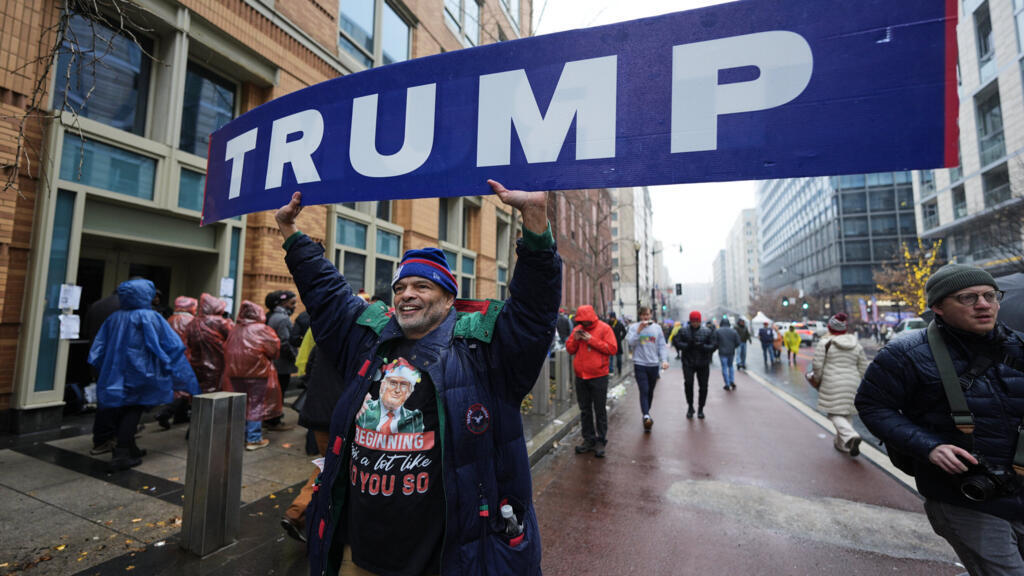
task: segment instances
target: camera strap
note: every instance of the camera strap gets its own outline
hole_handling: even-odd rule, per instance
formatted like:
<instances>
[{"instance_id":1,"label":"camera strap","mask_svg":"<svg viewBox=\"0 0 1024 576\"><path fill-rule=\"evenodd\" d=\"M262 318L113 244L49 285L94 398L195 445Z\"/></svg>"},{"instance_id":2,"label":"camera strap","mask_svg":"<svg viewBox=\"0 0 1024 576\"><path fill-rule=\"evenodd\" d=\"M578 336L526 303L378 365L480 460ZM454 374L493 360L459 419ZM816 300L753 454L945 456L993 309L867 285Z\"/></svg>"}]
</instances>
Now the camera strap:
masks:
<instances>
[{"instance_id":1,"label":"camera strap","mask_svg":"<svg viewBox=\"0 0 1024 576\"><path fill-rule=\"evenodd\" d=\"M956 372L943 337L936 323L932 321L927 328L927 339L938 369L951 411L951 415L958 430L968 436L973 450L974 418L968 407L960 379ZM1012 469L1019 475L1024 476L1024 419L1018 426L1018 435ZM967 375L969 379L967 386L972 385L974 380L986 371L994 363L987 358L978 362L972 362ZM1019 361L1012 364L1005 363L1016 369L1020 365Z\"/></svg>"}]
</instances>

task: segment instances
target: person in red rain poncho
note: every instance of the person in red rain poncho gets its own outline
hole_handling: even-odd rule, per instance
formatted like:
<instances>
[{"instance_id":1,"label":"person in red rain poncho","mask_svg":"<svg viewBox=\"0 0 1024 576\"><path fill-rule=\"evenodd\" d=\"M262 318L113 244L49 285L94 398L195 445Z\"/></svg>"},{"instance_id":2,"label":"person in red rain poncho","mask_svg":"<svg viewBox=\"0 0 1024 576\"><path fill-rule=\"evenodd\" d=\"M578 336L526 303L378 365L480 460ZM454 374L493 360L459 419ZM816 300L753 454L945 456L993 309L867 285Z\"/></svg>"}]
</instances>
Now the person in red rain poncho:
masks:
<instances>
[{"instance_id":1,"label":"person in red rain poncho","mask_svg":"<svg viewBox=\"0 0 1024 576\"><path fill-rule=\"evenodd\" d=\"M269 440L262 438L262 420L282 416L283 408L282 393L275 368L272 362L279 354L280 342L274 330L265 323L266 317L262 307L244 299L240 306L238 322L232 329L224 345L224 367L222 387L225 392L244 392L246 396L246 450L256 450L269 445Z\"/></svg>"},{"instance_id":2,"label":"person in red rain poncho","mask_svg":"<svg viewBox=\"0 0 1024 576\"><path fill-rule=\"evenodd\" d=\"M189 360L203 393L218 391L224 366L224 343L233 325L231 320L224 318L222 314L226 307L225 302L204 292L200 297L198 314L186 328L186 337Z\"/></svg>"},{"instance_id":3,"label":"person in red rain poncho","mask_svg":"<svg viewBox=\"0 0 1024 576\"><path fill-rule=\"evenodd\" d=\"M187 343L186 327L192 322L197 311L198 300L187 296L179 296L174 301L175 309L173 314L168 319L168 323L185 345L185 358L189 359L189 349ZM162 428L168 429L172 426L170 421L173 415L174 423L189 423L189 405L191 397L187 392L177 389L174 393L174 401L170 404L164 406L155 418Z\"/></svg>"}]
</instances>

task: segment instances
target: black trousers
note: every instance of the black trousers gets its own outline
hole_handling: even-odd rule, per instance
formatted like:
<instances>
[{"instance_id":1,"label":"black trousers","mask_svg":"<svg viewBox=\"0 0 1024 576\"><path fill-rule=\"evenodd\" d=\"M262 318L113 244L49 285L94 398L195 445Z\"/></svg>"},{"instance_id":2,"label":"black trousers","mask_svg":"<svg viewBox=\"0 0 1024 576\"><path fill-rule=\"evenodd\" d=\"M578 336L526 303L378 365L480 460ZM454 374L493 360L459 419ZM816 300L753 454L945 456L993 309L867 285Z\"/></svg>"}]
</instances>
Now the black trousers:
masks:
<instances>
[{"instance_id":1,"label":"black trousers","mask_svg":"<svg viewBox=\"0 0 1024 576\"><path fill-rule=\"evenodd\" d=\"M604 376L599 378L589 379L576 378L576 391L578 403L580 409L581 431L584 441L588 443L600 442L606 444L607 422L606 397L608 388L609 376Z\"/></svg>"},{"instance_id":2,"label":"black trousers","mask_svg":"<svg viewBox=\"0 0 1024 576\"><path fill-rule=\"evenodd\" d=\"M135 404L134 406L126 406L116 409L115 419L117 432L117 444L114 450L114 457L134 457L140 452L135 441L135 437L140 419L146 408Z\"/></svg>"},{"instance_id":3,"label":"black trousers","mask_svg":"<svg viewBox=\"0 0 1024 576\"><path fill-rule=\"evenodd\" d=\"M97 448L108 441L115 438L117 434L117 414L120 408L98 408L94 416L93 437L93 447Z\"/></svg>"},{"instance_id":4,"label":"black trousers","mask_svg":"<svg viewBox=\"0 0 1024 576\"><path fill-rule=\"evenodd\" d=\"M699 388L699 402L698 406L702 408L705 405L708 392L708 384L710 368L708 364L694 366L689 364L683 364L684 380L684 389L687 403L689 407L693 408L693 393L694 375L697 379Z\"/></svg>"}]
</instances>

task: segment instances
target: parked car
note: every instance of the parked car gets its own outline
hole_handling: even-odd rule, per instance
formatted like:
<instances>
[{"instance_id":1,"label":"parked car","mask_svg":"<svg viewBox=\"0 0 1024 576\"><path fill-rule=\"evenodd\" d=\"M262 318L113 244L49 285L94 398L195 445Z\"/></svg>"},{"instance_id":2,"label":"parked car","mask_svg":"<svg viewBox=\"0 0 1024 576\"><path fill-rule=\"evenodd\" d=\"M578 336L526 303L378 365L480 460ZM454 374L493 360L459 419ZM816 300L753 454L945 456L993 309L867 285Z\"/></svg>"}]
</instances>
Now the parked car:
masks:
<instances>
[{"instance_id":1,"label":"parked car","mask_svg":"<svg viewBox=\"0 0 1024 576\"><path fill-rule=\"evenodd\" d=\"M897 334L901 334L904 332L911 332L927 328L928 324L923 318L907 318L900 321L894 329Z\"/></svg>"},{"instance_id":2,"label":"parked car","mask_svg":"<svg viewBox=\"0 0 1024 576\"><path fill-rule=\"evenodd\" d=\"M827 323L820 321L809 321L805 323L812 332L815 340L828 333Z\"/></svg>"},{"instance_id":3,"label":"parked car","mask_svg":"<svg viewBox=\"0 0 1024 576\"><path fill-rule=\"evenodd\" d=\"M807 323L801 322L795 322L790 324L801 337L801 345L812 346L816 339L814 331Z\"/></svg>"}]
</instances>

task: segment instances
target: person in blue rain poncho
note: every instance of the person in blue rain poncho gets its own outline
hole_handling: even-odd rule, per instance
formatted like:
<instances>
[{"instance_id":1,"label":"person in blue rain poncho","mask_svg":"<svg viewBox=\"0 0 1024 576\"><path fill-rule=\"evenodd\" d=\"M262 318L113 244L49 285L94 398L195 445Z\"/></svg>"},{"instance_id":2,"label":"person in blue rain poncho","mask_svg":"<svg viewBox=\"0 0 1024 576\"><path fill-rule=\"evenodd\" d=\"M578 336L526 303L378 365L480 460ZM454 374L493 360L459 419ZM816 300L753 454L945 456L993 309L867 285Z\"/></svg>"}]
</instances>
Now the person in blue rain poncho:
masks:
<instances>
[{"instance_id":1,"label":"person in blue rain poncho","mask_svg":"<svg viewBox=\"0 0 1024 576\"><path fill-rule=\"evenodd\" d=\"M110 467L112 471L124 470L140 464L145 451L138 448L134 436L142 413L150 407L171 402L175 389L194 394L200 393L195 375L184 353L184 344L165 319L150 306L156 291L153 282L143 279L132 279L122 283L116 288L121 308L105 320L92 344L88 360L99 372L97 395L99 408L111 409L117 433L116 442Z\"/></svg>"}]
</instances>

